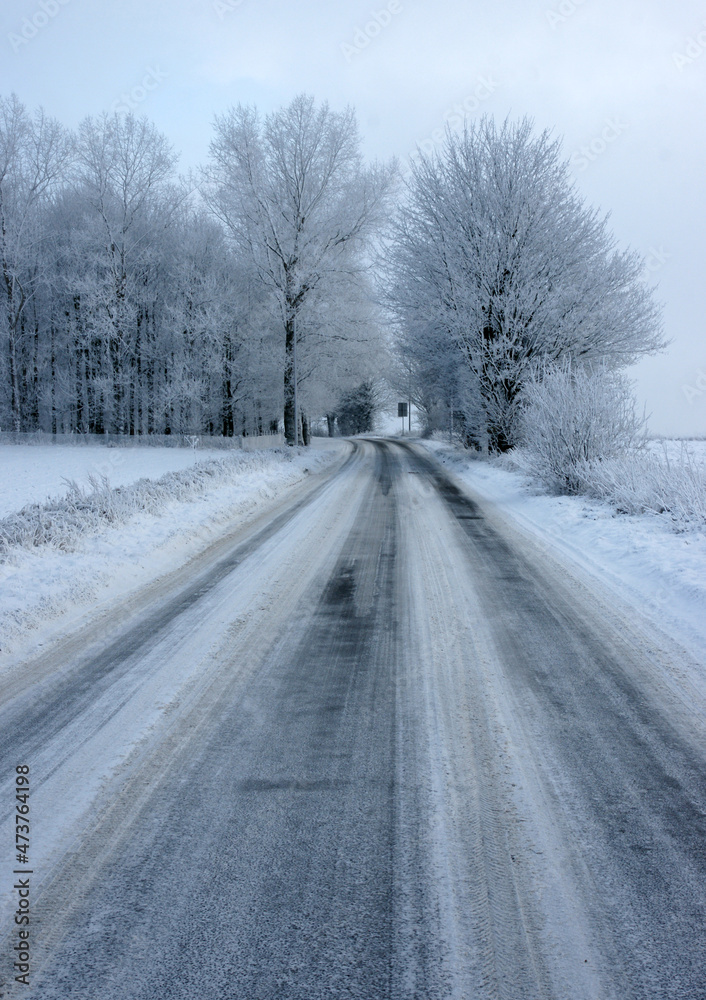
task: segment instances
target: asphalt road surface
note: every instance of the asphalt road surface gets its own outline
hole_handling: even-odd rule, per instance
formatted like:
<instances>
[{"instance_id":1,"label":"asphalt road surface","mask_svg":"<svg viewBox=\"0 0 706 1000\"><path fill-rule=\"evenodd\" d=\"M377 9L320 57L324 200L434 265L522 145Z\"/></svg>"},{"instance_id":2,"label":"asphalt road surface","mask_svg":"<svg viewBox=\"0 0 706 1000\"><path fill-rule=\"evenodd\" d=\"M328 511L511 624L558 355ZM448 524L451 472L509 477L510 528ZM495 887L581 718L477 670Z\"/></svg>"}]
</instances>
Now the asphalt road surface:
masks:
<instances>
[{"instance_id":1,"label":"asphalt road surface","mask_svg":"<svg viewBox=\"0 0 706 1000\"><path fill-rule=\"evenodd\" d=\"M578 1000L706 998L706 777L703 718L668 681L669 665L643 625L588 589L457 486L422 449L402 442L358 441L331 472L312 479L273 514L225 537L191 565L0 683L1 836L14 839L12 778L18 761L31 765L34 825L30 988L12 981L13 912L5 905L0 996L109 1000L261 1000L495 998ZM3 869L5 903L11 899L12 856Z\"/></svg>"}]
</instances>

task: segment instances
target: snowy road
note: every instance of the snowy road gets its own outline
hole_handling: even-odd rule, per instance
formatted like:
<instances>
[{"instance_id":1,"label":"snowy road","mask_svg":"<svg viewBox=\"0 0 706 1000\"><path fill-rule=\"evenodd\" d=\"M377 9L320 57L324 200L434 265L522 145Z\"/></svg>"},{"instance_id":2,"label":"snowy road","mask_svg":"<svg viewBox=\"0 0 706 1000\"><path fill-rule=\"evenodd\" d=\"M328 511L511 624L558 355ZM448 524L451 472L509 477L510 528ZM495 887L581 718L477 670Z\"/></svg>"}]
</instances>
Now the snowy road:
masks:
<instances>
[{"instance_id":1,"label":"snowy road","mask_svg":"<svg viewBox=\"0 0 706 1000\"><path fill-rule=\"evenodd\" d=\"M0 995L57 998L312 1000L319 998L557 998L703 998L706 992L706 776L703 717L667 681L663 656L639 623L606 606L465 494L422 451L401 443L358 442L347 461L309 483L266 519L214 549L189 571L153 587L141 600L0 683L2 878L10 886L14 765L29 763L32 777L32 988L13 985L11 910L5 905Z\"/></svg>"}]
</instances>

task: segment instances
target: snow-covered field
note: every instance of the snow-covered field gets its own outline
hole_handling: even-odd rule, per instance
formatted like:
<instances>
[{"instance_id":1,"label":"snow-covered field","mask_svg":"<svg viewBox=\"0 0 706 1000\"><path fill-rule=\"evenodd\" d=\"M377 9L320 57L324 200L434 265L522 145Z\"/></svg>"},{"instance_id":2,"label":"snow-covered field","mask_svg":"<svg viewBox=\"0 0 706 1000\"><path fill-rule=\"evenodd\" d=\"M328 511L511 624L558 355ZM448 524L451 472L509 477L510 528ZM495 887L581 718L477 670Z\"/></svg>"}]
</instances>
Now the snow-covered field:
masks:
<instances>
[{"instance_id":1,"label":"snow-covered field","mask_svg":"<svg viewBox=\"0 0 706 1000\"><path fill-rule=\"evenodd\" d=\"M665 439L657 438L648 441L648 448L651 452L668 457L670 461L678 461L685 453L701 464L706 463L706 439Z\"/></svg>"},{"instance_id":2,"label":"snow-covered field","mask_svg":"<svg viewBox=\"0 0 706 1000\"><path fill-rule=\"evenodd\" d=\"M110 523L86 517L90 530L79 536L73 524L82 511L70 511L69 533L52 527L53 508L64 514L61 503L33 520L48 523L59 539L59 544L30 547L11 545L0 568L0 659L7 664L85 615L178 568L222 534L274 507L288 492L347 453L346 443L320 440L315 447L295 453L286 449L226 453L153 448L111 449L6 446L2 451L12 453L17 478L22 478L22 461L28 464L23 496L25 501L40 502L46 494L66 495L66 483L61 490L62 476L88 481L88 475L107 475L112 486L132 484L139 503L146 507ZM0 499L12 510L19 494L8 472L0 485ZM143 483L141 490L135 482L149 472L155 488ZM46 468L37 462L37 452L50 451ZM92 466L85 453L99 451ZM182 470L206 462L191 473ZM171 488L182 499L171 499ZM114 454L117 465L109 469Z\"/></svg>"},{"instance_id":3,"label":"snow-covered field","mask_svg":"<svg viewBox=\"0 0 706 1000\"><path fill-rule=\"evenodd\" d=\"M86 485L91 477L107 477L112 487L126 485L144 477L155 479L169 472L179 471L211 458L224 458L223 450L156 447L109 448L99 445L76 446L68 445L9 445L0 445L0 517L18 510L28 503L41 503L47 499L64 495L67 491L67 480L74 480L80 485Z\"/></svg>"},{"instance_id":4,"label":"snow-covered field","mask_svg":"<svg viewBox=\"0 0 706 1000\"><path fill-rule=\"evenodd\" d=\"M702 664L706 663L706 531L696 528L676 533L666 515L619 515L605 503L576 496L549 496L541 494L522 474L505 469L492 462L479 461L440 442L424 442L457 478L494 505L528 533L539 537L567 561L615 591L618 595L692 653ZM664 446L670 459L678 459L683 446L687 446L695 461L706 461L706 441L690 441L685 445L678 441L665 441ZM650 448L662 452L662 442L652 442Z\"/></svg>"}]
</instances>

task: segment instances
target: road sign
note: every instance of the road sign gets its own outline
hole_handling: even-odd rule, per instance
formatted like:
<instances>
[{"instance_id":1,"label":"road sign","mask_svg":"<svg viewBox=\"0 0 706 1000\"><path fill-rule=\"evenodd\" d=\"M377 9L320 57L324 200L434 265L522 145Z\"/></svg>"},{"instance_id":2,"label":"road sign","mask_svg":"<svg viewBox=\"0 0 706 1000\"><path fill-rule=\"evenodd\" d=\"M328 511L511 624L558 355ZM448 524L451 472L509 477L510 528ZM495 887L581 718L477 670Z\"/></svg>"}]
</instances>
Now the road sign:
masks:
<instances>
[{"instance_id":1,"label":"road sign","mask_svg":"<svg viewBox=\"0 0 706 1000\"><path fill-rule=\"evenodd\" d=\"M408 402L398 402L398 417L404 418L408 416Z\"/></svg>"}]
</instances>

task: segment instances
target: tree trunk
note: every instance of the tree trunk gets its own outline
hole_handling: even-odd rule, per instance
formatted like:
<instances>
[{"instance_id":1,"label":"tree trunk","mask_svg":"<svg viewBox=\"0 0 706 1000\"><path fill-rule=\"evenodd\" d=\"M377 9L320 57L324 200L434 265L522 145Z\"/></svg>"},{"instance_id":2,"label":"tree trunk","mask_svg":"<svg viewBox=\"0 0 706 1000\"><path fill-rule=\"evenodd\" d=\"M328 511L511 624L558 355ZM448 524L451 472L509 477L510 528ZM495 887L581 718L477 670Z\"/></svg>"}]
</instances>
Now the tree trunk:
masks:
<instances>
[{"instance_id":1,"label":"tree trunk","mask_svg":"<svg viewBox=\"0 0 706 1000\"><path fill-rule=\"evenodd\" d=\"M12 400L11 404L13 425L15 432L20 432L21 426L20 389L17 352L16 347L16 336L15 329L11 327L9 334L9 360Z\"/></svg>"},{"instance_id":2,"label":"tree trunk","mask_svg":"<svg viewBox=\"0 0 706 1000\"><path fill-rule=\"evenodd\" d=\"M331 438L335 436L335 429L336 415L333 413L327 413L326 415L328 435Z\"/></svg>"},{"instance_id":3,"label":"tree trunk","mask_svg":"<svg viewBox=\"0 0 706 1000\"><path fill-rule=\"evenodd\" d=\"M294 318L291 314L286 323L285 346L284 387L284 431L286 444L293 447L296 442L294 392Z\"/></svg>"}]
</instances>

